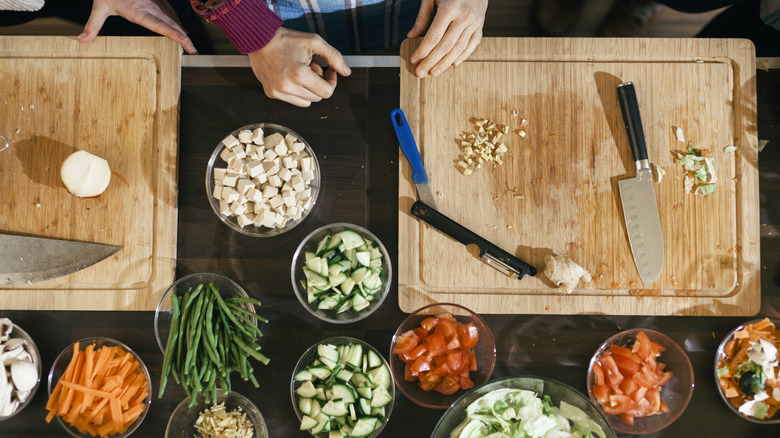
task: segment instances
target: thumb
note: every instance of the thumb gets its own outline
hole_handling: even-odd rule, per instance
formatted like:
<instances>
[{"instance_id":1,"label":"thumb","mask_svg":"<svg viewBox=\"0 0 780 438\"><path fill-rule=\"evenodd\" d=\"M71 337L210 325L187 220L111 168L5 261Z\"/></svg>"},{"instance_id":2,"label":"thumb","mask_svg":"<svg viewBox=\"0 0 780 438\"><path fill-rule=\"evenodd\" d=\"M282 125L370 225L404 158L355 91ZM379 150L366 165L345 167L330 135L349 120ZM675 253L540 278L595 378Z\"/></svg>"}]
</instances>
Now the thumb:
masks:
<instances>
[{"instance_id":1,"label":"thumb","mask_svg":"<svg viewBox=\"0 0 780 438\"><path fill-rule=\"evenodd\" d=\"M76 38L81 42L87 42L93 40L98 34L106 20L111 15L109 9L100 7L96 4L92 11L82 33Z\"/></svg>"},{"instance_id":2,"label":"thumb","mask_svg":"<svg viewBox=\"0 0 780 438\"><path fill-rule=\"evenodd\" d=\"M333 69L343 76L349 76L351 73L351 69L346 63L343 57L339 51L319 37L314 42L312 49L314 53L322 57L327 63Z\"/></svg>"}]
</instances>

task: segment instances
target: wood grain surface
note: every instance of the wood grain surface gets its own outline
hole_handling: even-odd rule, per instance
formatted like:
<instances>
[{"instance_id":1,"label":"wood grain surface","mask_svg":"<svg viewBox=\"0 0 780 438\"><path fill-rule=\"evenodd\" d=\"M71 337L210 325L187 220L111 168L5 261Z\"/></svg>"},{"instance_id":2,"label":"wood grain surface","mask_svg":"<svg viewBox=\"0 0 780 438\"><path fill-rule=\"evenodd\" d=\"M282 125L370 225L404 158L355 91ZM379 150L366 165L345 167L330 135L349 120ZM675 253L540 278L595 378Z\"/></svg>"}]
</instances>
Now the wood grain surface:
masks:
<instances>
[{"instance_id":1,"label":"wood grain surface","mask_svg":"<svg viewBox=\"0 0 780 438\"><path fill-rule=\"evenodd\" d=\"M172 281L175 267L176 247L176 174L181 49L167 38L99 38L92 43L82 44L69 37L6 37L0 37L0 89L4 90L0 107L0 131L12 142L10 148L0 154L0 199L4 200L0 220L0 231L11 233L117 245L123 248L111 257L81 271L45 282L0 287L0 300L7 309L150 310L156 306L157 298ZM60 166L66 157L80 148L106 159L114 172L108 190L95 198L79 198L71 195L60 181Z\"/></svg>"},{"instance_id":2,"label":"wood grain surface","mask_svg":"<svg viewBox=\"0 0 780 438\"><path fill-rule=\"evenodd\" d=\"M536 39L486 38L468 61L436 78L417 79L408 60L418 41L407 41L402 48L401 103L418 144L441 212L536 267L541 274L518 281L507 278L480 261L477 253L414 219L408 212L415 197L409 164L401 157L399 192L399 304L407 312L433 301L453 301L487 313L528 313L649 315L753 315L760 307L759 220L755 72L752 44L746 40L634 39ZM647 287L640 282L627 238L616 182L636 174L615 87L630 80L636 86L650 162L662 168L666 175L655 186L665 244L665 266L659 279ZM473 130L473 118L485 118L510 127L504 165L487 164L465 177L455 165L460 153L458 135ZM687 151L687 141L711 153L719 188L707 197L686 193L676 153ZM593 280L564 295L542 274L545 255L564 254L588 270ZM682 128L686 142L676 139L675 128ZM724 153L727 145L739 145L737 153ZM525 118L525 138L516 134Z\"/></svg>"}]
</instances>

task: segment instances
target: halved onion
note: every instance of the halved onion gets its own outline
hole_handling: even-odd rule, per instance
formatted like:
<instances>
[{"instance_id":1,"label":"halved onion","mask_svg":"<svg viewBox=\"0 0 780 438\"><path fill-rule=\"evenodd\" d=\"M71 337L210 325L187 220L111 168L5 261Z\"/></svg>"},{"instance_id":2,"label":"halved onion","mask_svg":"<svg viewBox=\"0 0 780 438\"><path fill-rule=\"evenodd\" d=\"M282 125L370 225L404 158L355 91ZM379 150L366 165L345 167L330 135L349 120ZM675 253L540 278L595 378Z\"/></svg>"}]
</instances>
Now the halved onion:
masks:
<instances>
[{"instance_id":1,"label":"halved onion","mask_svg":"<svg viewBox=\"0 0 780 438\"><path fill-rule=\"evenodd\" d=\"M66 158L61 167L61 177L64 184L71 194L78 197L92 197L97 196L104 192L110 183L111 175L111 170L108 162L104 159L82 150L79 150Z\"/></svg>"}]
</instances>

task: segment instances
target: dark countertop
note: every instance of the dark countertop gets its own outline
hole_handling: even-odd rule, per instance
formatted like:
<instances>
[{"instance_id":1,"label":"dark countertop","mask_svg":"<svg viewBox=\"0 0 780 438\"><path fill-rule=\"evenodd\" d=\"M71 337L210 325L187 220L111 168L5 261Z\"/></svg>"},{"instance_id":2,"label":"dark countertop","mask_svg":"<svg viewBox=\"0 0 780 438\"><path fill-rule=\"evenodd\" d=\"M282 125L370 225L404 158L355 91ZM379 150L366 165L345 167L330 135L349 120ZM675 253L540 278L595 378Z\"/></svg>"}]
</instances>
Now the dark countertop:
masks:
<instances>
[{"instance_id":1,"label":"dark countertop","mask_svg":"<svg viewBox=\"0 0 780 438\"><path fill-rule=\"evenodd\" d=\"M311 230L331 222L351 222L368 228L384 242L395 264L397 257L397 226L398 148L388 115L398 104L398 68L354 68L351 78L341 79L334 96L305 110L267 99L249 68L183 68L180 124L177 278L195 272L215 272L233 279L263 303L259 312L271 321L261 327L265 335L260 342L271 364L255 366L259 390L234 378L234 389L247 396L261 409L272 437L309 436L299 430L289 393L290 375L299 357L311 344L331 336L346 335L361 338L388 355L391 336L405 316L398 307L396 280L383 306L369 318L353 324L334 325L321 322L302 309L289 281L290 262L296 246ZM712 371L715 351L722 336L749 317L696 317L484 315L497 340L497 362L493 377L527 374L555 378L585 393L586 370L591 355L602 341L619 330L636 327L651 328L667 334L685 348L695 369L696 387L690 404L682 416L671 426L651 437L705 436L750 437L780 435L780 426L762 426L740 419L729 410L718 395ZM311 143L321 161L323 190L315 211L302 225L276 238L256 239L233 232L214 215L205 196L204 175L208 156L227 131L258 121L274 122L293 128ZM59 352L74 340L92 336L109 336L123 341L139 353L152 373L154 394L159 381L162 356L154 339L153 312L0 311L0 316L9 317L29 332L41 349L45 374ZM780 316L780 239L776 228L780 221L780 70L757 71L759 139L771 140L759 157L761 208L762 316ZM390 420L381 436L428 437L443 412L418 407L399 393ZM31 405L16 417L0 423L0 436L40 437L67 436L57 423L45 424L46 375ZM162 437L171 412L185 396L180 387L170 384L162 400L154 397L151 411L133 437Z\"/></svg>"}]
</instances>

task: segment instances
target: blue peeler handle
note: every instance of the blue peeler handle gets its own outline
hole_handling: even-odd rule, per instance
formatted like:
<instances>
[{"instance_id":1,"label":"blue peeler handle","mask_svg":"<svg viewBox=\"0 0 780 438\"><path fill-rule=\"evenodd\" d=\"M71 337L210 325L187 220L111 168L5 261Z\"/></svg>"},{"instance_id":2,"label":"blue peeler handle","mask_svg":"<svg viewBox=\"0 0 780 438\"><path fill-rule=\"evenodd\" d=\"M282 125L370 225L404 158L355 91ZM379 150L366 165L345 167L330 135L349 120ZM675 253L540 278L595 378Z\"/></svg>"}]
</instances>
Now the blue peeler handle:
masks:
<instances>
[{"instance_id":1,"label":"blue peeler handle","mask_svg":"<svg viewBox=\"0 0 780 438\"><path fill-rule=\"evenodd\" d=\"M400 145L401 150L409 162L412 168L412 179L415 184L425 184L429 183L420 154L413 136L402 110L400 109L395 109L391 111L391 118L396 135Z\"/></svg>"}]
</instances>

